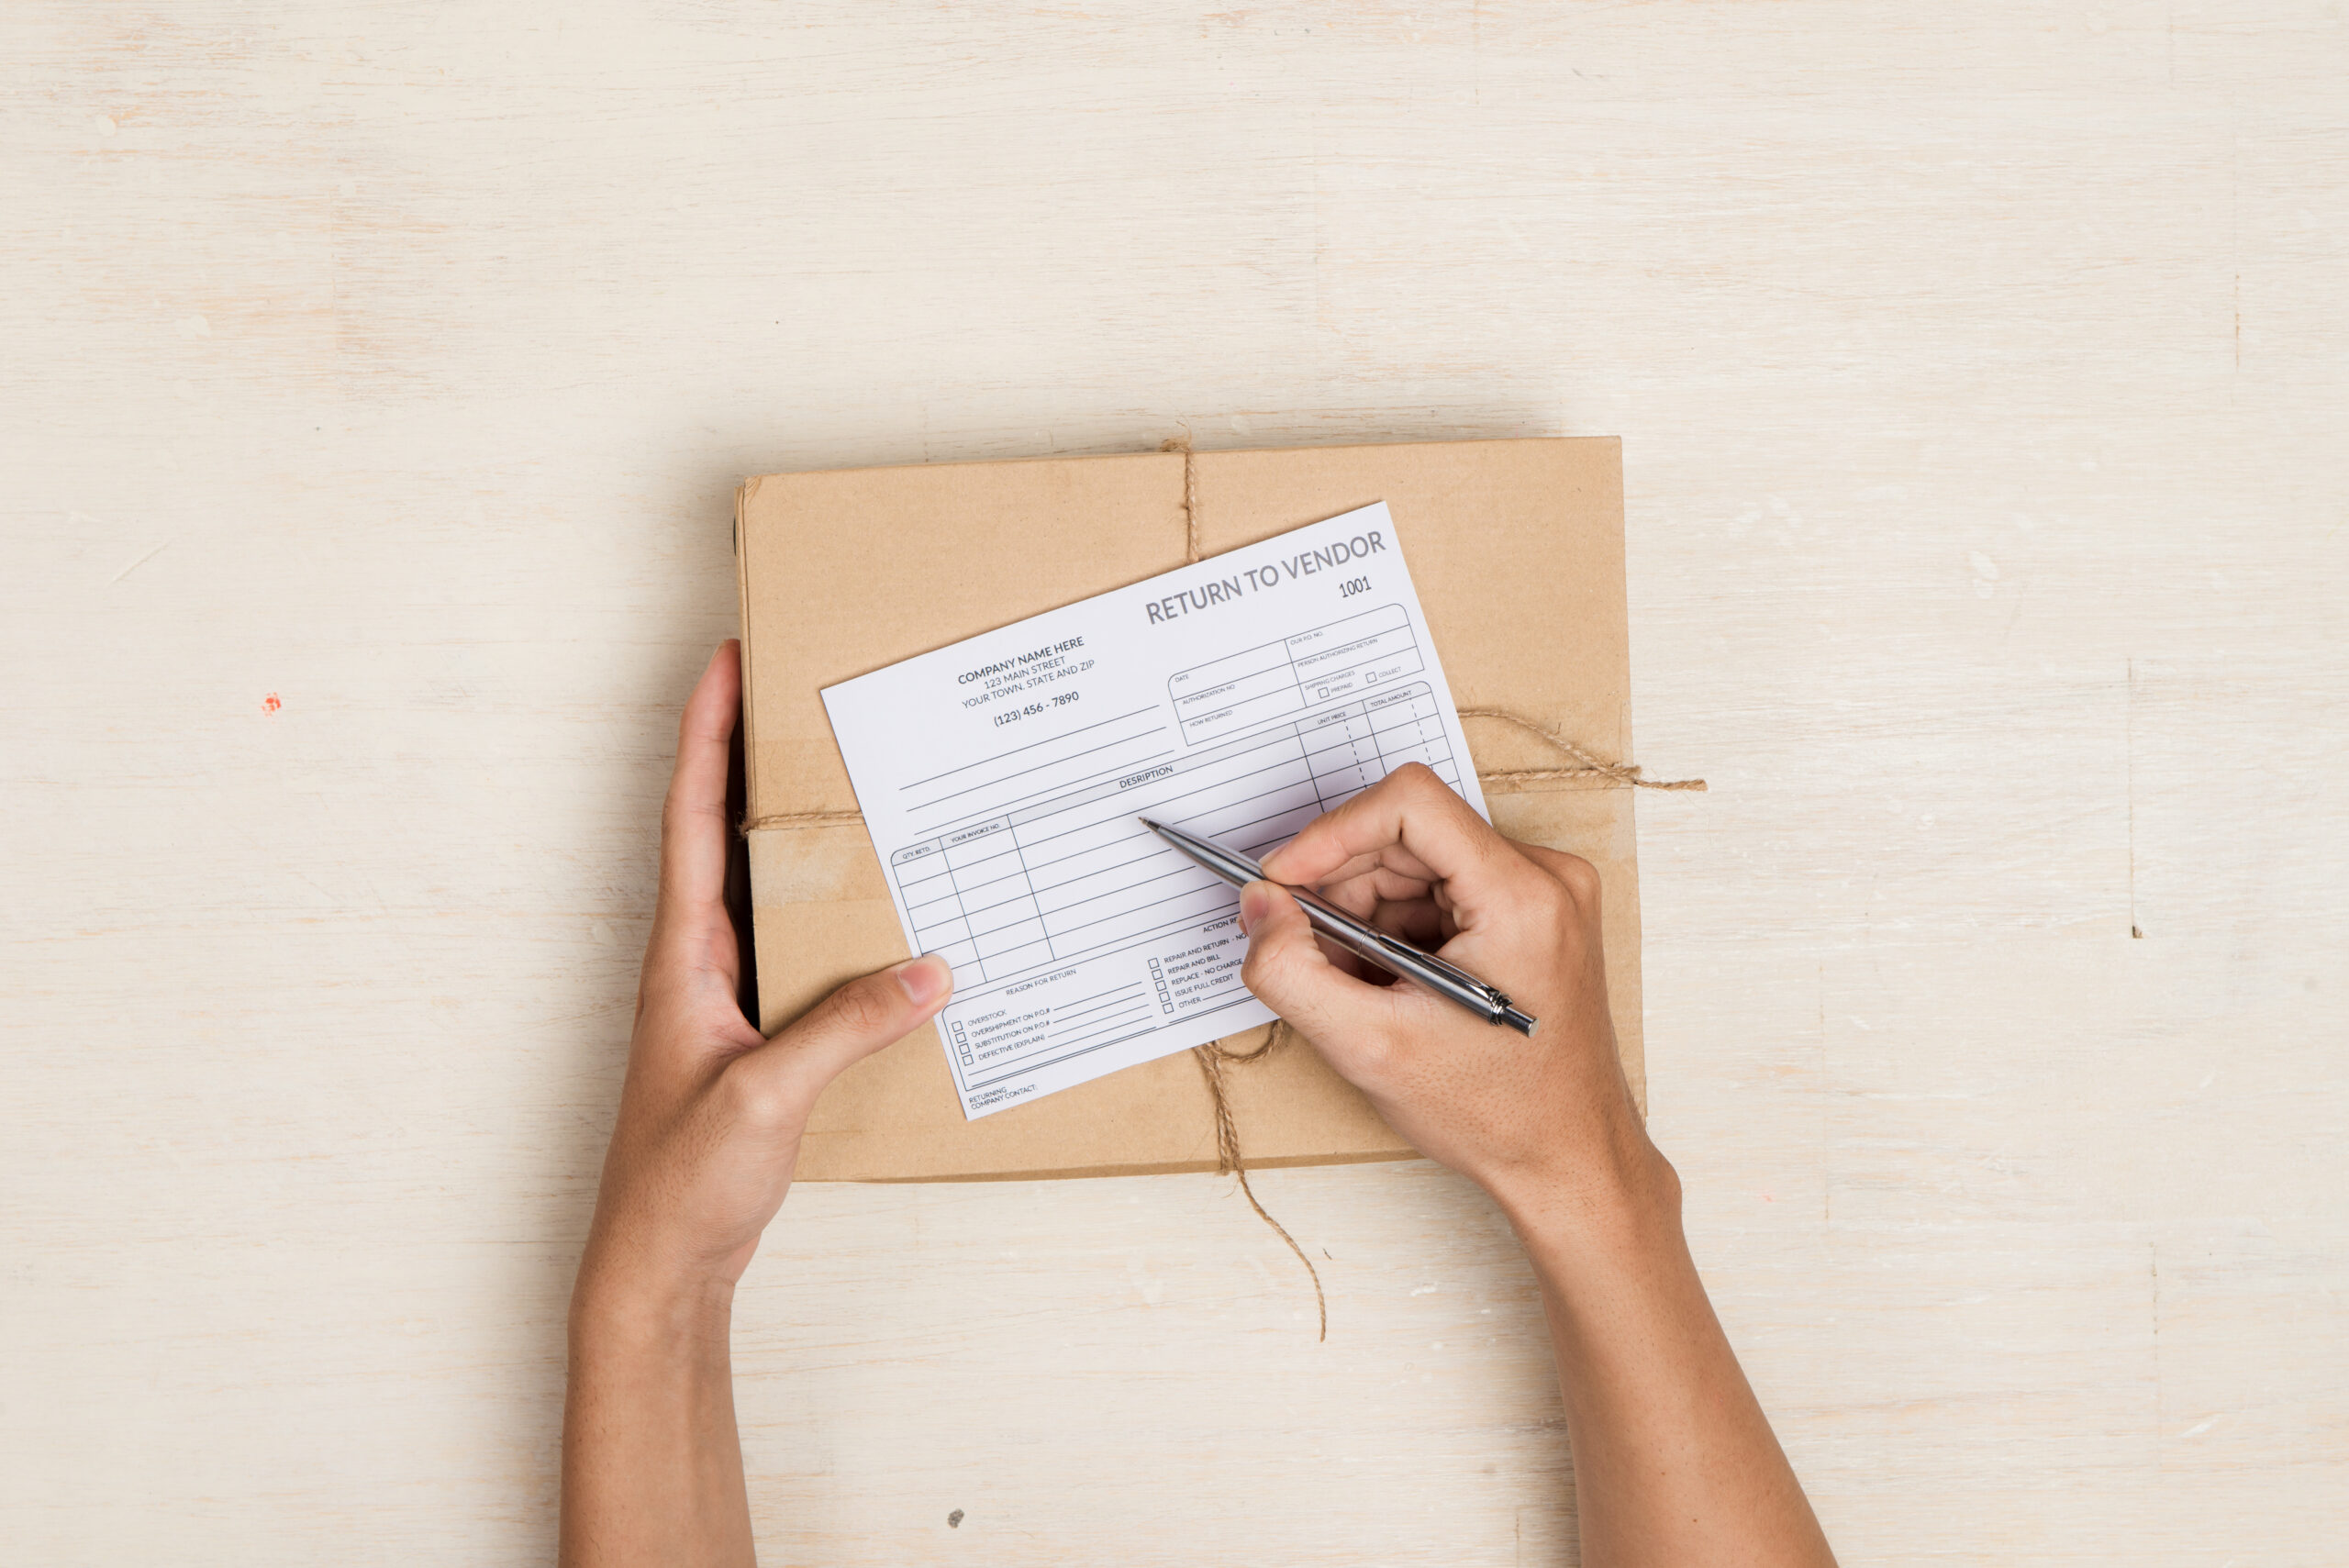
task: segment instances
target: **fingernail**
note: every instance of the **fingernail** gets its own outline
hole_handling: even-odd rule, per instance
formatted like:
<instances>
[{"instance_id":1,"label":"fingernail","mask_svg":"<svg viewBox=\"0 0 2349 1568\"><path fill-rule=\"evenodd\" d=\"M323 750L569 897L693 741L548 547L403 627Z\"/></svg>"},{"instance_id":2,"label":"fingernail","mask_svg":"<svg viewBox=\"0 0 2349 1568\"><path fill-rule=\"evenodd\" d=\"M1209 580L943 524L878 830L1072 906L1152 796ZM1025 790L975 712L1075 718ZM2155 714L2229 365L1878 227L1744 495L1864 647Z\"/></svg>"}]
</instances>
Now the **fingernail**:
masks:
<instances>
[{"instance_id":1,"label":"fingernail","mask_svg":"<svg viewBox=\"0 0 2349 1568\"><path fill-rule=\"evenodd\" d=\"M952 988L952 972L946 961L935 954L922 956L897 966L896 973L901 987L917 1006L927 1006L945 996Z\"/></svg>"},{"instance_id":2,"label":"fingernail","mask_svg":"<svg viewBox=\"0 0 2349 1568\"><path fill-rule=\"evenodd\" d=\"M1262 920L1271 910L1272 889L1265 882L1250 883L1242 889L1240 901L1240 919L1243 934L1251 933L1254 925Z\"/></svg>"}]
</instances>

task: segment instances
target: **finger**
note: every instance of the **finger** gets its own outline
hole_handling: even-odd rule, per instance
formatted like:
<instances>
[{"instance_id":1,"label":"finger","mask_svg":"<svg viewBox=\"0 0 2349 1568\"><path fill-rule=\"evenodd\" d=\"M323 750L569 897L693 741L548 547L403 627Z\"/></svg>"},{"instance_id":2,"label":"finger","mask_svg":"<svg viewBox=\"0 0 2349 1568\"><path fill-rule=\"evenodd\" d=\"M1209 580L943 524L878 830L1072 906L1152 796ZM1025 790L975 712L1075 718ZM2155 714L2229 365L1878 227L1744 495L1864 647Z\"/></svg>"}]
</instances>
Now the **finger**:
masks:
<instances>
[{"instance_id":1,"label":"finger","mask_svg":"<svg viewBox=\"0 0 2349 1568\"><path fill-rule=\"evenodd\" d=\"M1381 990L1340 970L1315 940L1311 926L1290 895L1275 884L1258 881L1242 889L1240 913L1250 944L1241 976L1250 992L1326 1049L1331 1042L1364 1039L1380 1020Z\"/></svg>"},{"instance_id":2,"label":"finger","mask_svg":"<svg viewBox=\"0 0 2349 1568\"><path fill-rule=\"evenodd\" d=\"M1498 836L1427 767L1414 763L1403 767L1311 822L1285 845L1264 859L1265 874L1281 881L1314 884L1388 862L1386 852L1399 848L1424 867L1431 878L1447 878L1475 868L1500 842Z\"/></svg>"},{"instance_id":3,"label":"finger","mask_svg":"<svg viewBox=\"0 0 2349 1568\"><path fill-rule=\"evenodd\" d=\"M1599 904L1601 894L1600 878L1595 866L1582 856L1533 844L1515 844L1519 850L1564 885L1580 908L1593 912Z\"/></svg>"},{"instance_id":4,"label":"finger","mask_svg":"<svg viewBox=\"0 0 2349 1568\"><path fill-rule=\"evenodd\" d=\"M1382 930L1429 951L1439 948L1446 939L1443 914L1430 898L1396 902L1381 902L1369 917L1371 923Z\"/></svg>"},{"instance_id":5,"label":"finger","mask_svg":"<svg viewBox=\"0 0 2349 1568\"><path fill-rule=\"evenodd\" d=\"M1453 906L1464 911L1464 924L1473 924L1474 908L1487 896L1505 897L1538 872L1426 766L1411 762L1314 821L1264 863L1266 875L1284 882L1318 884L1364 855L1385 858L1385 852L1397 846L1435 878L1446 882Z\"/></svg>"},{"instance_id":6,"label":"finger","mask_svg":"<svg viewBox=\"0 0 2349 1568\"><path fill-rule=\"evenodd\" d=\"M1406 846L1397 841L1369 852L1353 855L1336 867L1322 873L1313 885L1325 890L1335 884L1360 877L1382 874L1428 884L1440 880L1439 875L1418 859ZM1289 869L1284 861L1282 870Z\"/></svg>"},{"instance_id":7,"label":"finger","mask_svg":"<svg viewBox=\"0 0 2349 1568\"><path fill-rule=\"evenodd\" d=\"M680 722L676 761L664 806L659 914L714 913L720 918L728 843L727 791L730 742L739 712L741 690L738 643L729 639L718 647L687 702Z\"/></svg>"},{"instance_id":8,"label":"finger","mask_svg":"<svg viewBox=\"0 0 2349 1568\"><path fill-rule=\"evenodd\" d=\"M1440 884L1425 877L1410 876L1383 866L1374 866L1353 875L1331 878L1319 884L1318 890L1333 902L1367 900L1373 906L1380 902L1398 902L1429 897ZM1357 913L1354 902L1344 906Z\"/></svg>"},{"instance_id":9,"label":"finger","mask_svg":"<svg viewBox=\"0 0 2349 1568\"><path fill-rule=\"evenodd\" d=\"M1377 889L1368 878L1358 877L1327 884L1317 890L1323 898L1358 918L1369 919L1379 901Z\"/></svg>"},{"instance_id":10,"label":"finger","mask_svg":"<svg viewBox=\"0 0 2349 1568\"><path fill-rule=\"evenodd\" d=\"M899 1040L936 1014L952 995L953 973L946 960L931 953L846 983L742 1062L740 1068L792 1088L808 1100L842 1070Z\"/></svg>"}]
</instances>

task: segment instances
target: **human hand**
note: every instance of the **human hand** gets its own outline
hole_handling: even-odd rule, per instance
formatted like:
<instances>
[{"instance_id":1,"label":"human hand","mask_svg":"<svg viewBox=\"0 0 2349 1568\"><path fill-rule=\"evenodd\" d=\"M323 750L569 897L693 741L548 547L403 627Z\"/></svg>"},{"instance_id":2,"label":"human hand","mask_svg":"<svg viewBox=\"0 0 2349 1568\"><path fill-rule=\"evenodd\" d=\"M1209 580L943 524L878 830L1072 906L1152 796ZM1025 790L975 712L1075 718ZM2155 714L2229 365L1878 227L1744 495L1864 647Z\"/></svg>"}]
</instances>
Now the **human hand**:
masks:
<instances>
[{"instance_id":1,"label":"human hand","mask_svg":"<svg viewBox=\"0 0 2349 1568\"><path fill-rule=\"evenodd\" d=\"M1319 818L1262 862L1268 879L1317 889L1333 904L1441 955L1502 990L1540 1022L1531 1040L1485 1022L1429 990L1383 974L1318 942L1297 902L1268 881L1250 884L1241 895L1241 920L1251 943L1242 976L1251 990L1291 1023L1421 1151L1482 1184L1516 1216L1562 1201L1579 1208L1671 1180L1642 1126L1620 1064L1606 994L1597 871L1577 856L1504 839L1427 768L1412 763Z\"/></svg>"},{"instance_id":2,"label":"human hand","mask_svg":"<svg viewBox=\"0 0 2349 1568\"><path fill-rule=\"evenodd\" d=\"M731 1292L787 1190L806 1118L821 1090L844 1068L896 1041L933 1015L950 995L953 978L945 960L926 955L848 983L769 1041L743 1017L738 1000L740 954L724 902L729 751L742 694L738 643L718 648L689 700L681 721L676 765L664 807L659 896L642 973L629 1066L580 1279L583 1296L614 1281L666 1293Z\"/></svg>"},{"instance_id":3,"label":"human hand","mask_svg":"<svg viewBox=\"0 0 2349 1568\"><path fill-rule=\"evenodd\" d=\"M1242 889L1241 918L1251 941L1242 977L1423 1152L1461 1171L1492 1192L1525 1242L1549 1318L1575 1465L1582 1561L1591 1563L1742 1562L1832 1568L1832 1553L1714 1315L1680 1228L1678 1179L1644 1131L1618 1060L1606 995L1597 872L1579 857L1503 839L1425 767L1411 765L1323 816L1262 863L1268 878L1317 889L1332 903L1442 955L1500 988L1540 1022L1531 1040L1492 1025L1406 980L1381 984L1349 955L1325 952L1293 898L1267 881Z\"/></svg>"}]
</instances>

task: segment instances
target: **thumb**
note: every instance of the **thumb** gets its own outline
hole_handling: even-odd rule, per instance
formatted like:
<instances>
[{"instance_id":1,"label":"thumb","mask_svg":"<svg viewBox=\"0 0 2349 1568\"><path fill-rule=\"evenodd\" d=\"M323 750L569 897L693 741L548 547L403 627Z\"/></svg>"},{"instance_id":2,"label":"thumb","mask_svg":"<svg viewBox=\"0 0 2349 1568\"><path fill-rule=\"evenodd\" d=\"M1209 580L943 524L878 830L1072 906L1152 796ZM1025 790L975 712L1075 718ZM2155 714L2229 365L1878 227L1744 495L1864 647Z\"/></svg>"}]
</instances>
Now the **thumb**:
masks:
<instances>
[{"instance_id":1,"label":"thumb","mask_svg":"<svg viewBox=\"0 0 2349 1568\"><path fill-rule=\"evenodd\" d=\"M1275 884L1262 881L1247 884L1241 896L1241 918L1251 946L1241 972L1243 982L1252 993L1325 1050L1333 1042L1363 1039L1383 1012L1384 993L1333 966L1316 941L1309 920L1291 895Z\"/></svg>"},{"instance_id":2,"label":"thumb","mask_svg":"<svg viewBox=\"0 0 2349 1568\"><path fill-rule=\"evenodd\" d=\"M852 1064L896 1042L938 1012L952 994L953 972L944 959L930 953L845 983L757 1051L743 1064L798 1080L811 1095Z\"/></svg>"}]
</instances>

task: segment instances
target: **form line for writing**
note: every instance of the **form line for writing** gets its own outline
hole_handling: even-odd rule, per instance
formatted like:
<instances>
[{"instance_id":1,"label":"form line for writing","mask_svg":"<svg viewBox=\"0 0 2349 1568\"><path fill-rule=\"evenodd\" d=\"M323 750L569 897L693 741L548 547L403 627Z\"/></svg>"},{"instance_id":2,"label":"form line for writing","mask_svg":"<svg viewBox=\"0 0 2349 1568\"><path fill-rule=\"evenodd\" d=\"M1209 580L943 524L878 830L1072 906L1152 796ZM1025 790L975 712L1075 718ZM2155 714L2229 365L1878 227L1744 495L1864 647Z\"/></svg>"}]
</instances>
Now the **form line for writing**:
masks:
<instances>
[{"instance_id":1,"label":"form line for writing","mask_svg":"<svg viewBox=\"0 0 2349 1568\"><path fill-rule=\"evenodd\" d=\"M1152 704L1146 706L1072 729L1062 735L1030 742L989 756L900 786L900 793L992 762L997 762L1023 751L1065 740L1108 724L1116 723L1152 710L1156 705Z\"/></svg>"},{"instance_id":2,"label":"form line for writing","mask_svg":"<svg viewBox=\"0 0 2349 1568\"><path fill-rule=\"evenodd\" d=\"M989 1087L1027 1072L1033 1072L1156 1031L1172 1024L1206 1017L1255 1001L1254 995L1243 990L1241 995L1215 1006L1185 1011L1167 1024L1154 1024L1115 1039L1086 1045L1049 1061L1021 1062L992 1078L972 1082L968 1086L973 1091ZM990 1071L997 1064L990 1064Z\"/></svg>"},{"instance_id":3,"label":"form line for writing","mask_svg":"<svg viewBox=\"0 0 2349 1568\"><path fill-rule=\"evenodd\" d=\"M1142 768L1158 759L1173 754L1174 748L1168 747L1137 759L1131 759L1114 767L1065 784L1054 784L1028 795L1000 803L982 816L975 814L969 818L951 819L938 830L938 836L955 831L974 821L983 821L994 817L1005 816L1041 798L1089 787L1114 775ZM1096 751L1124 744L1156 734L1159 730L1151 730L1092 750ZM908 814L927 809L927 805L908 807ZM934 805L952 797L941 796L928 805ZM1039 767L1049 767L1056 764L1047 763ZM1089 753L1081 752L1074 755L1080 756ZM1023 772L1039 771L1031 768ZM985 788L989 786L982 785L974 788Z\"/></svg>"}]
</instances>

